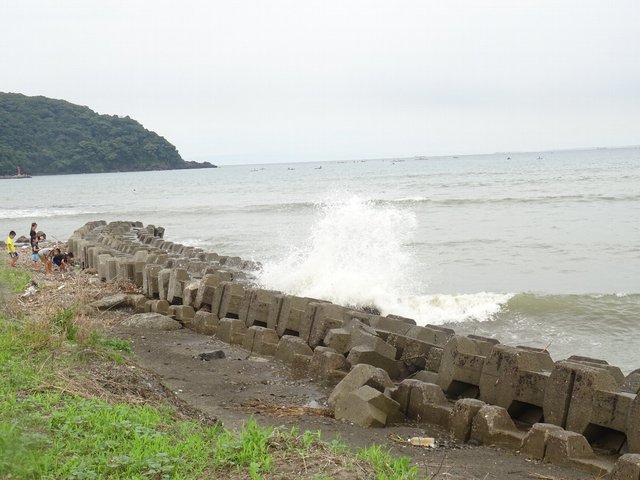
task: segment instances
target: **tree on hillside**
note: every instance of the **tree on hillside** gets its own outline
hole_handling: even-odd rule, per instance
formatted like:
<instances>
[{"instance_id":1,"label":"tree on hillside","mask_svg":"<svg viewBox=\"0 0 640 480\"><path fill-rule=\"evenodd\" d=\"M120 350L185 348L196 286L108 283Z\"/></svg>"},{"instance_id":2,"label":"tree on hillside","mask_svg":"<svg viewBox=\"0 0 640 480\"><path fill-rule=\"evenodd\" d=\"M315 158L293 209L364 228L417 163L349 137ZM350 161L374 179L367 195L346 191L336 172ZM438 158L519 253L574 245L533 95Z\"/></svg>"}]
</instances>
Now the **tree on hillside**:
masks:
<instances>
[{"instance_id":1,"label":"tree on hillside","mask_svg":"<svg viewBox=\"0 0 640 480\"><path fill-rule=\"evenodd\" d=\"M209 163L184 162L177 149L164 138L146 129L138 122L128 117L101 115L86 107L40 96L32 97L10 93L0 93L0 175L15 174L17 166L21 166L23 172L33 175L157 170L214 167Z\"/></svg>"}]
</instances>

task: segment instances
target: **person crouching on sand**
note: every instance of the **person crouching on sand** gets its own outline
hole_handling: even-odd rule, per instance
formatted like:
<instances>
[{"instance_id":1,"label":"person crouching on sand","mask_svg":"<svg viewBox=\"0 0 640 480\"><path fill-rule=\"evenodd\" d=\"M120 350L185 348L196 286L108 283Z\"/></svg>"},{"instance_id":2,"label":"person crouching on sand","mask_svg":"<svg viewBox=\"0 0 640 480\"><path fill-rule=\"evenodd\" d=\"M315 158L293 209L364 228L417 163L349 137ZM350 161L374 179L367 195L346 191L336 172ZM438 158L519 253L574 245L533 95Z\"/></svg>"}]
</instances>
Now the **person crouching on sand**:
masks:
<instances>
[{"instance_id":1,"label":"person crouching on sand","mask_svg":"<svg viewBox=\"0 0 640 480\"><path fill-rule=\"evenodd\" d=\"M15 268L18 257L18 254L15 247L13 240L16 236L16 232L12 230L7 238L6 244L7 250L11 260L10 265L11 268Z\"/></svg>"},{"instance_id":2,"label":"person crouching on sand","mask_svg":"<svg viewBox=\"0 0 640 480\"><path fill-rule=\"evenodd\" d=\"M54 249L50 247L47 247L39 249L38 254L41 261L44 267L45 273L52 273L52 258L54 254Z\"/></svg>"},{"instance_id":3,"label":"person crouching on sand","mask_svg":"<svg viewBox=\"0 0 640 480\"><path fill-rule=\"evenodd\" d=\"M69 252L70 253L61 253L60 249L56 248L53 253L52 262L59 268L60 272L64 272L69 265L73 260L73 253Z\"/></svg>"}]
</instances>

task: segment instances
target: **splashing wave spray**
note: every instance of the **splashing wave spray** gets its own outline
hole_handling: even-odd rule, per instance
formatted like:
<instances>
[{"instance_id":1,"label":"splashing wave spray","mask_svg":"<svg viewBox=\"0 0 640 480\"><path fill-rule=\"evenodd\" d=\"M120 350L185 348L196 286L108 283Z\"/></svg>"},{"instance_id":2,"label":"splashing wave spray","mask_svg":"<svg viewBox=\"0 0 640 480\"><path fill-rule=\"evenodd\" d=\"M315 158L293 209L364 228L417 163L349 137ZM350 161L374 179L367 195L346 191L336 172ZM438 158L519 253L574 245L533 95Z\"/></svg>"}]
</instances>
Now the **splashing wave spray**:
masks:
<instances>
[{"instance_id":1,"label":"splashing wave spray","mask_svg":"<svg viewBox=\"0 0 640 480\"><path fill-rule=\"evenodd\" d=\"M359 307L376 307L383 315L396 314L415 319L418 324L435 324L471 320L488 320L501 309L511 296L484 292L464 295L425 295L426 283L422 281L413 257L405 245L413 240L416 223L414 212L370 202L354 196L344 201L330 202L318 206L320 217L313 227L307 243L292 250L283 258L265 264L257 279L262 287L283 291L290 294L327 300L340 305Z\"/></svg>"},{"instance_id":2,"label":"splashing wave spray","mask_svg":"<svg viewBox=\"0 0 640 480\"><path fill-rule=\"evenodd\" d=\"M412 239L416 223L414 213L393 208L384 208L356 197L351 197L345 201L328 203L319 206L320 218L313 227L308 242L300 248L294 248L285 258L265 264L259 278L263 286L280 290L293 294L327 300L344 305L381 307L384 302L408 293L412 278L412 257L402 245Z\"/></svg>"}]
</instances>

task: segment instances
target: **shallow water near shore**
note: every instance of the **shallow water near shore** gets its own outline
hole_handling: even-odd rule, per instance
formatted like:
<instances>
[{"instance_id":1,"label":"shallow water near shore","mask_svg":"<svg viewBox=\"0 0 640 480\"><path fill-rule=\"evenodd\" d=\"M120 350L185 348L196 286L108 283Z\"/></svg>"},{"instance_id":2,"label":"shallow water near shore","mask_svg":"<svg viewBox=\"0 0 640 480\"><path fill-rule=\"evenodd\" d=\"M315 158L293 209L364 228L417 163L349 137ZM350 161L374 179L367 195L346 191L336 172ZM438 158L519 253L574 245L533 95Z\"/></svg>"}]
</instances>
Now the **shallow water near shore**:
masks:
<instances>
[{"instance_id":1,"label":"shallow water near shore","mask_svg":"<svg viewBox=\"0 0 640 480\"><path fill-rule=\"evenodd\" d=\"M640 366L640 225L640 148L552 152L518 153L473 156L237 166L198 170L35 177L19 181L0 181L0 225L27 236L32 220L53 239L66 240L74 230L91 220L136 220L166 227L166 239L260 262L265 266L257 281L266 287L351 305L373 305L385 312L412 317L419 323L445 324L458 332L492 336L505 343L549 348L555 360L574 354L602 358L629 371Z\"/></svg>"}]
</instances>

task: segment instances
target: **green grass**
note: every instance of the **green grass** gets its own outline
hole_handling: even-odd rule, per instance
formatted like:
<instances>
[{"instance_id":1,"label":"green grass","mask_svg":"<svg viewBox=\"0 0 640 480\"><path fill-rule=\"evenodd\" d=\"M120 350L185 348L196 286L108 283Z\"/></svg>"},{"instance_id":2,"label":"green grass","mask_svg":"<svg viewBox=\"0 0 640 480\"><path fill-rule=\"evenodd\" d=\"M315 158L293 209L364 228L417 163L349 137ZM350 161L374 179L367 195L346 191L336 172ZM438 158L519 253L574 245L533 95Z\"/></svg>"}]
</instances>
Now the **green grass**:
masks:
<instances>
[{"instance_id":1,"label":"green grass","mask_svg":"<svg viewBox=\"0 0 640 480\"><path fill-rule=\"evenodd\" d=\"M31 279L30 274L26 271L16 268L9 268L2 266L0 269L0 289L3 287L15 293L21 293L29 283Z\"/></svg>"},{"instance_id":2,"label":"green grass","mask_svg":"<svg viewBox=\"0 0 640 480\"><path fill-rule=\"evenodd\" d=\"M179 420L171 407L123 403L113 403L68 393L61 372L72 371L80 374L90 359L122 361L131 354L131 345L126 341L107 337L95 331L80 340L78 333L76 310L69 308L55 312L49 319L7 319L0 315L0 479L176 479L225 478L238 472L257 480L291 465L300 464L319 451L329 456L342 455L341 466L366 464L375 479L416 479L418 470L405 459L394 459L383 449L372 447L355 455L341 442L324 443L319 432L286 431L261 426L251 418L237 434L219 425L207 425L194 421ZM0 266L0 284L13 291L28 283L28 278L18 275L9 275ZM329 479L329 475L319 470L310 478Z\"/></svg>"}]
</instances>

